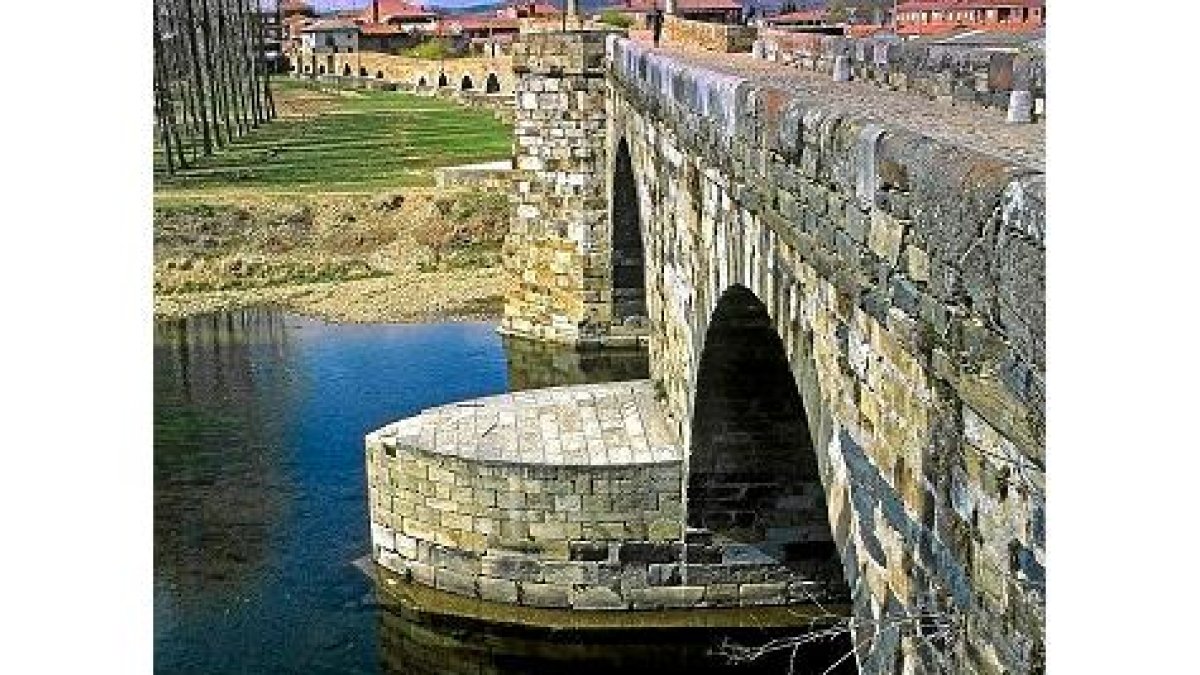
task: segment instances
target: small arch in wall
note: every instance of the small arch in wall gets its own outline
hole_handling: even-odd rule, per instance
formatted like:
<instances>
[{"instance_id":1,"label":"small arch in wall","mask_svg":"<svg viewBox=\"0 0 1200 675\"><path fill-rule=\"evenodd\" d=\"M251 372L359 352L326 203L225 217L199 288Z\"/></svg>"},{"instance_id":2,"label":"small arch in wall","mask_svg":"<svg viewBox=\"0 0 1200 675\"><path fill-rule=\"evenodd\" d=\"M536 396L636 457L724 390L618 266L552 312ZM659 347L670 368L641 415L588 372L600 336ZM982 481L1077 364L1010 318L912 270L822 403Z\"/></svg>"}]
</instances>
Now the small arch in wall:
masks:
<instances>
[{"instance_id":1,"label":"small arch in wall","mask_svg":"<svg viewBox=\"0 0 1200 675\"><path fill-rule=\"evenodd\" d=\"M352 75L352 70L350 64L344 64L342 75L344 76L348 76Z\"/></svg>"},{"instance_id":2,"label":"small arch in wall","mask_svg":"<svg viewBox=\"0 0 1200 675\"><path fill-rule=\"evenodd\" d=\"M460 89L463 91L473 90L473 82L469 74L465 74L462 78L460 85Z\"/></svg>"},{"instance_id":3,"label":"small arch in wall","mask_svg":"<svg viewBox=\"0 0 1200 675\"><path fill-rule=\"evenodd\" d=\"M320 65L319 68L319 74L324 75L326 72L326 68L324 65Z\"/></svg>"},{"instance_id":4,"label":"small arch in wall","mask_svg":"<svg viewBox=\"0 0 1200 675\"><path fill-rule=\"evenodd\" d=\"M440 88L449 86L449 81L447 76L445 72L442 72L439 76L437 86Z\"/></svg>"},{"instance_id":5,"label":"small arch in wall","mask_svg":"<svg viewBox=\"0 0 1200 675\"><path fill-rule=\"evenodd\" d=\"M418 81L416 85L418 89L423 89L429 85L425 76L421 76Z\"/></svg>"},{"instance_id":6,"label":"small arch in wall","mask_svg":"<svg viewBox=\"0 0 1200 675\"><path fill-rule=\"evenodd\" d=\"M360 67L359 70L359 76L362 77L368 77L368 71L366 67Z\"/></svg>"},{"instance_id":7,"label":"small arch in wall","mask_svg":"<svg viewBox=\"0 0 1200 675\"><path fill-rule=\"evenodd\" d=\"M615 325L623 325L628 322L645 322L647 313L645 275L645 260L639 199L628 144L626 138L620 138L615 153L614 170L611 182L611 269L612 291L612 320Z\"/></svg>"},{"instance_id":8,"label":"small arch in wall","mask_svg":"<svg viewBox=\"0 0 1200 675\"><path fill-rule=\"evenodd\" d=\"M377 70L375 76L376 79L384 79L384 72L381 70Z\"/></svg>"},{"instance_id":9,"label":"small arch in wall","mask_svg":"<svg viewBox=\"0 0 1200 675\"><path fill-rule=\"evenodd\" d=\"M485 93L491 94L494 93L499 93L501 88L499 80L495 73L489 73L486 79L485 86Z\"/></svg>"}]
</instances>

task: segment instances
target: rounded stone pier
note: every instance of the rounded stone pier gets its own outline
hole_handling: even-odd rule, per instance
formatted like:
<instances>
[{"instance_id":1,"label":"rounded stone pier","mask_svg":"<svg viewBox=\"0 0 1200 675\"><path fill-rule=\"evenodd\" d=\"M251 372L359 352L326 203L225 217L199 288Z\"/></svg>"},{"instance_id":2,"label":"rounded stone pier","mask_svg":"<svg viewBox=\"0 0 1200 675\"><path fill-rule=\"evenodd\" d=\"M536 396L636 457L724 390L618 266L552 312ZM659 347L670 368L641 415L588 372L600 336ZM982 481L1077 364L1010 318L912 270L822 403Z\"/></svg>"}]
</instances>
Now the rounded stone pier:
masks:
<instances>
[{"instance_id":1,"label":"rounded stone pier","mask_svg":"<svg viewBox=\"0 0 1200 675\"><path fill-rule=\"evenodd\" d=\"M782 604L824 594L819 584L801 581L785 567L753 547L733 542L715 542L708 532L684 529L682 448L648 381L638 381L550 388L499 395L432 408L368 434L366 442L373 558L379 565L414 582L464 596L535 607L587 609L647 609Z\"/></svg>"}]
</instances>

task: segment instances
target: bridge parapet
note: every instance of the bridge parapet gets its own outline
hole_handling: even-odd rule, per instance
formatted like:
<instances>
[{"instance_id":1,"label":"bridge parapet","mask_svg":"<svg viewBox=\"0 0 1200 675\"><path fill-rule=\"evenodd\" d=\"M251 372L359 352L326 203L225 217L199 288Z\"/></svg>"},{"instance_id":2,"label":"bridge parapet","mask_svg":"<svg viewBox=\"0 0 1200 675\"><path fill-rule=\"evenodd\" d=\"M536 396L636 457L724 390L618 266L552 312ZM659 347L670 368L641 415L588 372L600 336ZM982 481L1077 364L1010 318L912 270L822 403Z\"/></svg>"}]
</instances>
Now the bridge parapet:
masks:
<instances>
[{"instance_id":1,"label":"bridge parapet","mask_svg":"<svg viewBox=\"0 0 1200 675\"><path fill-rule=\"evenodd\" d=\"M877 38L850 38L767 29L761 31L752 49L757 58L810 71L833 75L838 57L848 57L853 78L871 83L885 89L915 93L937 101L977 105L1004 110L1009 107L1012 92L1029 92L1035 118L1044 118L1046 92L1044 55L1037 53L985 50L902 42Z\"/></svg>"}]
</instances>

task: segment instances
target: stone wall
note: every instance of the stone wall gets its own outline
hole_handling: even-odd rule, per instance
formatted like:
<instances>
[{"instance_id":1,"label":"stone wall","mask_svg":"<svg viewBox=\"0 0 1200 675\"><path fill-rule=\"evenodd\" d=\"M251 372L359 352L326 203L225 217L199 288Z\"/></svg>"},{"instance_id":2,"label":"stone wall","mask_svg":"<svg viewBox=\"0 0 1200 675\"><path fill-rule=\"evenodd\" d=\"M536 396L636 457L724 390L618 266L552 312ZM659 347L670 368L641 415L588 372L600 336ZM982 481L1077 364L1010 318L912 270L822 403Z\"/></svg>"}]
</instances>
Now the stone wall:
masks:
<instances>
[{"instance_id":1,"label":"stone wall","mask_svg":"<svg viewBox=\"0 0 1200 675\"><path fill-rule=\"evenodd\" d=\"M494 76L499 89L494 94L511 96L515 88L515 78L509 57L467 57L438 60L419 59L376 52L330 53L300 50L293 65L293 74L315 76L323 75L361 77L394 83L406 89L430 92L441 88L487 95L488 76ZM470 89L464 87L464 78L470 78Z\"/></svg>"},{"instance_id":2,"label":"stone wall","mask_svg":"<svg viewBox=\"0 0 1200 675\"><path fill-rule=\"evenodd\" d=\"M750 293L765 307L801 397L833 536L860 623L856 637L861 672L1041 672L1044 668L1045 528L1044 435L1044 180L1040 172L831 108L798 94L708 72L671 66L629 41L612 39L608 47L611 61L610 146L628 142L647 236L647 293L652 377L663 391L684 444L694 454L695 402L705 394L700 365L709 355L712 318L732 295ZM933 639L931 623L913 617L932 614L947 625L948 639Z\"/></svg>"},{"instance_id":3,"label":"stone wall","mask_svg":"<svg viewBox=\"0 0 1200 675\"><path fill-rule=\"evenodd\" d=\"M1030 91L1034 115L1040 118L1045 116L1045 62L1042 54L1001 52L981 49L973 50L920 43L888 41L870 38L851 38L763 29L754 43L753 52L758 58L816 72L832 74L837 56L849 57L853 79L869 82L885 89L915 93L943 102L966 103L1001 109L1008 109L1012 90Z\"/></svg>"},{"instance_id":4,"label":"stone wall","mask_svg":"<svg viewBox=\"0 0 1200 675\"><path fill-rule=\"evenodd\" d=\"M607 177L608 158L605 145L606 94L603 32L578 32L524 35L514 47L513 70L517 74L515 136L515 215L505 243L505 266L509 281L501 330L509 334L572 345L619 344L635 343L644 330L613 325L611 282L611 248L603 243L609 240Z\"/></svg>"},{"instance_id":5,"label":"stone wall","mask_svg":"<svg viewBox=\"0 0 1200 675\"><path fill-rule=\"evenodd\" d=\"M664 44L673 47L689 48L726 53L743 53L751 51L757 36L757 28L749 26L721 24L690 20L671 15L665 15L663 23L662 40Z\"/></svg>"}]
</instances>

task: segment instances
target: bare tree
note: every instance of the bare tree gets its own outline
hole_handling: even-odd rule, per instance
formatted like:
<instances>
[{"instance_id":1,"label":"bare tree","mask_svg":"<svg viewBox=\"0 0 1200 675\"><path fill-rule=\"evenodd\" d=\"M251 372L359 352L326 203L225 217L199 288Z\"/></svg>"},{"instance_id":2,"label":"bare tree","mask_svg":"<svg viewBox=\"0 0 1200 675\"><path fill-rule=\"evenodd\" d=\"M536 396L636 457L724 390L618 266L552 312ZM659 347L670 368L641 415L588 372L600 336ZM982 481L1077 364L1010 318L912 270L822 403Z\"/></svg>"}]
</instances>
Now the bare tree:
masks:
<instances>
[{"instance_id":1,"label":"bare tree","mask_svg":"<svg viewBox=\"0 0 1200 675\"><path fill-rule=\"evenodd\" d=\"M166 172L174 173L242 136L275 116L265 61L265 44L258 2L249 0L155 0L153 29L154 59L153 105L156 123L156 137L164 152Z\"/></svg>"}]
</instances>

